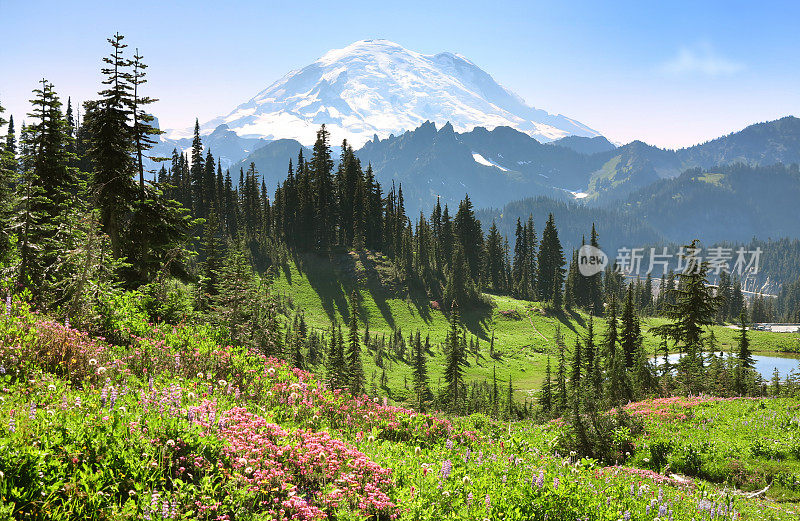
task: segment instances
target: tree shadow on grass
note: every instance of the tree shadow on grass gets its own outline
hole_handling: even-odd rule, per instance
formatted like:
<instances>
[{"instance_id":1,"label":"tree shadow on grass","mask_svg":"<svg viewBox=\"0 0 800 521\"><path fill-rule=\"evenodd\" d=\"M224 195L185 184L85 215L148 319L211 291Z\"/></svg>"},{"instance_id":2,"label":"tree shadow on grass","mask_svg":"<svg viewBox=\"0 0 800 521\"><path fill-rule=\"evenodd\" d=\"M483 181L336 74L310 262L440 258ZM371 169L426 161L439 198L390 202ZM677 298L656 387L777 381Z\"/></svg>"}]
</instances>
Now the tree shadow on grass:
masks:
<instances>
[{"instance_id":1,"label":"tree shadow on grass","mask_svg":"<svg viewBox=\"0 0 800 521\"><path fill-rule=\"evenodd\" d=\"M292 285L292 275L290 263L288 261L281 263L280 268L282 271L285 278L290 286Z\"/></svg>"},{"instance_id":2,"label":"tree shadow on grass","mask_svg":"<svg viewBox=\"0 0 800 521\"><path fill-rule=\"evenodd\" d=\"M384 319L391 329L395 329L395 321L392 313L387 301L385 291L375 261L363 250L358 253L359 259L364 268L366 288L370 293L379 311Z\"/></svg>"},{"instance_id":3,"label":"tree shadow on grass","mask_svg":"<svg viewBox=\"0 0 800 521\"><path fill-rule=\"evenodd\" d=\"M492 314L492 306L484 303L480 303L462 309L461 316L462 323L471 334L482 340L486 341L490 341L489 330ZM449 321L449 312L447 315Z\"/></svg>"},{"instance_id":4,"label":"tree shadow on grass","mask_svg":"<svg viewBox=\"0 0 800 521\"><path fill-rule=\"evenodd\" d=\"M310 254L305 257L297 257L295 260L298 270L306 276L310 285L320 299L323 309L332 322L336 321L336 312L338 311L346 322L349 317L349 308L348 299L343 289L338 276L327 258ZM325 266L325 269L317 269L319 265Z\"/></svg>"},{"instance_id":5,"label":"tree shadow on grass","mask_svg":"<svg viewBox=\"0 0 800 521\"><path fill-rule=\"evenodd\" d=\"M581 327L585 329L586 325L586 322L583 318L577 311L561 309L555 312L550 309L549 315L556 319L565 327L577 335L581 334L575 326L576 322Z\"/></svg>"}]
</instances>

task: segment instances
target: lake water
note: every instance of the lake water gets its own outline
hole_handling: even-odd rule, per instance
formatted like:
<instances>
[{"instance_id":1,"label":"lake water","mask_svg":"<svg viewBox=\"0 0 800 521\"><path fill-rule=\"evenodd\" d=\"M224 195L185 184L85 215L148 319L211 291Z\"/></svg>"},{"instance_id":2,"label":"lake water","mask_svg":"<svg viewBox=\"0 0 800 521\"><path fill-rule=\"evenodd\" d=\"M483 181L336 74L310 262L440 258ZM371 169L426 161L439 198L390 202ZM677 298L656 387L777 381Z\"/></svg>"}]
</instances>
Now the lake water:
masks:
<instances>
[{"instance_id":1,"label":"lake water","mask_svg":"<svg viewBox=\"0 0 800 521\"><path fill-rule=\"evenodd\" d=\"M800 355L788 355L784 356L764 355L752 354L755 364L755 368L764 378L768 380L772 378L774 369L777 368L782 378L788 375L791 371L800 372ZM676 364L680 358L680 354L674 353L669 355L669 360L670 364ZM656 357L659 364L663 363L663 355Z\"/></svg>"}]
</instances>

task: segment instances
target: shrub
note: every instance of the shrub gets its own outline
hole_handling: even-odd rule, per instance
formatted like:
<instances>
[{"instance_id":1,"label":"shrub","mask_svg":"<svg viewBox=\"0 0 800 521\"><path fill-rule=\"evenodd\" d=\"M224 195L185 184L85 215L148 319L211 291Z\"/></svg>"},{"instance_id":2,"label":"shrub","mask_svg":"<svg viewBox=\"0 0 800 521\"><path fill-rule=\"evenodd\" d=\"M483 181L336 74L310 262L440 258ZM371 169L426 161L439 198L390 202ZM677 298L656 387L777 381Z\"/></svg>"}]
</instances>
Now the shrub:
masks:
<instances>
[{"instance_id":1,"label":"shrub","mask_svg":"<svg viewBox=\"0 0 800 521\"><path fill-rule=\"evenodd\" d=\"M129 345L134 337L140 337L146 335L150 328L150 317L146 310L150 297L137 291L132 291L119 294L111 294L101 298L99 305L101 320L100 325L103 335L113 343Z\"/></svg>"},{"instance_id":2,"label":"shrub","mask_svg":"<svg viewBox=\"0 0 800 521\"><path fill-rule=\"evenodd\" d=\"M702 471L703 463L702 457L700 452L694 445L686 445L681 448L674 463L676 470L692 476L700 476Z\"/></svg>"},{"instance_id":3,"label":"shrub","mask_svg":"<svg viewBox=\"0 0 800 521\"><path fill-rule=\"evenodd\" d=\"M665 467L667 463L669 455L673 448L672 442L664 441L657 441L650 444L649 448L650 452L650 465L652 469L659 471Z\"/></svg>"}]
</instances>

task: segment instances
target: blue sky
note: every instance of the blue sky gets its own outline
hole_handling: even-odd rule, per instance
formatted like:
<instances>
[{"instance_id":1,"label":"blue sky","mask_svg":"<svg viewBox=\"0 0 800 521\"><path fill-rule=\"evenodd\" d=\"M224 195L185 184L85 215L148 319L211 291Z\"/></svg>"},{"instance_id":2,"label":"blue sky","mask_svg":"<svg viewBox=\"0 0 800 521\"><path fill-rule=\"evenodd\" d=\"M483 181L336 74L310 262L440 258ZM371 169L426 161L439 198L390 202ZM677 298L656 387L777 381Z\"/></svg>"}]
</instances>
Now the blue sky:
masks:
<instances>
[{"instance_id":1,"label":"blue sky","mask_svg":"<svg viewBox=\"0 0 800 521\"><path fill-rule=\"evenodd\" d=\"M620 143L638 139L660 146L673 148L698 143L758 122L800 112L800 47L796 28L800 7L796 2L665 2L659 8L647 2L471 2L362 1L336 2L193 1L138 2L82 1L0 0L0 101L18 121L27 109L31 90L43 75L53 82L61 96L83 101L98 91L100 59L109 50L105 39L115 31L122 31L131 47L138 47L149 66L149 94L161 100L154 110L164 128L187 127L198 117L203 121L228 112L291 70L308 64L329 50L365 38L385 38L422 53L449 51L463 54L536 107L575 118Z\"/></svg>"}]
</instances>

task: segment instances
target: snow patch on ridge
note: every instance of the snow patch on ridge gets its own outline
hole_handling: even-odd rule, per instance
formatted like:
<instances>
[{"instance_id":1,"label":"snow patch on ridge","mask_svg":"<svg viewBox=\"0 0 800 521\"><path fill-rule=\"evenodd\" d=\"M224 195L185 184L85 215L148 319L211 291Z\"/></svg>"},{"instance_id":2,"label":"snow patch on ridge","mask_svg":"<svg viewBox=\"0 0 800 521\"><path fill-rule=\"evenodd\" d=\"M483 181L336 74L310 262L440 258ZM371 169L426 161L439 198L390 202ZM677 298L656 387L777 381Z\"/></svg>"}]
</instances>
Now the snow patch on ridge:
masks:
<instances>
[{"instance_id":1,"label":"snow patch on ridge","mask_svg":"<svg viewBox=\"0 0 800 521\"><path fill-rule=\"evenodd\" d=\"M496 168L502 171L506 172L509 170L491 161L486 159L485 157L478 153L472 151L472 156L474 161L482 165Z\"/></svg>"}]
</instances>

